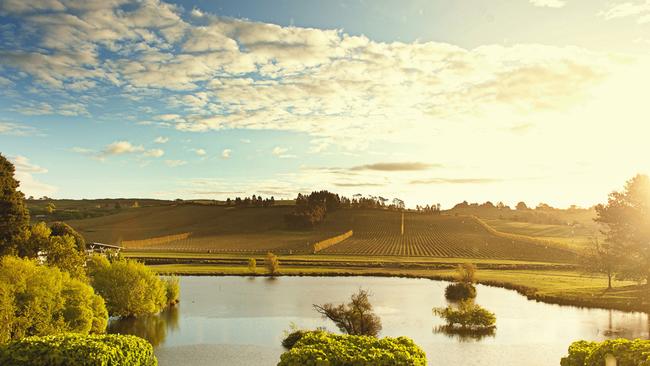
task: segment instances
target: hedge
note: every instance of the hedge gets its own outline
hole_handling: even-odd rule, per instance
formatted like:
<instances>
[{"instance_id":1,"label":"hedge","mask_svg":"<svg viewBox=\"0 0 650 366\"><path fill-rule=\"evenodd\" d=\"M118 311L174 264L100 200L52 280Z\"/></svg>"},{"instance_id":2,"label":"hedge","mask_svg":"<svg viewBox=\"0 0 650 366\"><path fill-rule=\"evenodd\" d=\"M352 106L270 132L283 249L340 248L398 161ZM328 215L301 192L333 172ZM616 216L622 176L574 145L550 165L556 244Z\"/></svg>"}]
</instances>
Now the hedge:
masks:
<instances>
[{"instance_id":1,"label":"hedge","mask_svg":"<svg viewBox=\"0 0 650 366\"><path fill-rule=\"evenodd\" d=\"M339 335L318 331L306 333L289 351L282 354L278 366L403 366L426 366L426 353L410 339L405 337L379 339L368 336Z\"/></svg>"},{"instance_id":2,"label":"hedge","mask_svg":"<svg viewBox=\"0 0 650 366\"><path fill-rule=\"evenodd\" d=\"M7 366L123 366L157 366L157 360L154 355L152 345L144 339L135 336L114 334L108 335L84 335L69 333L40 337L36 336L28 337L0 346L0 365Z\"/></svg>"},{"instance_id":3,"label":"hedge","mask_svg":"<svg viewBox=\"0 0 650 366\"><path fill-rule=\"evenodd\" d=\"M618 366L650 366L650 341L638 339L633 340L621 339L615 339L602 342L577 341L571 344L568 350L569 355L561 359L561 366L601 366L605 364L605 358L609 353L616 358Z\"/></svg>"}]
</instances>

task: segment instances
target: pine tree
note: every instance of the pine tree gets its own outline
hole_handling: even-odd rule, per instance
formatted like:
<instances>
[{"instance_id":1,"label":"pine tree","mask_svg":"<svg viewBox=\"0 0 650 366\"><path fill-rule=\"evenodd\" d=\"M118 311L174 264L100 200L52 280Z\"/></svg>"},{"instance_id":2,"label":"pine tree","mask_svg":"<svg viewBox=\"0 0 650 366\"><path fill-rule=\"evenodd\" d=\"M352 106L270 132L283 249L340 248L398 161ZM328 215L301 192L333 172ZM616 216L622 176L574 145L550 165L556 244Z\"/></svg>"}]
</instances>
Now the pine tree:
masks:
<instances>
[{"instance_id":1,"label":"pine tree","mask_svg":"<svg viewBox=\"0 0 650 366\"><path fill-rule=\"evenodd\" d=\"M15 169L12 163L0 153L0 255L5 254L15 254L20 244L26 241L29 231L29 213L24 202L24 194L18 190L19 182L14 178Z\"/></svg>"}]
</instances>

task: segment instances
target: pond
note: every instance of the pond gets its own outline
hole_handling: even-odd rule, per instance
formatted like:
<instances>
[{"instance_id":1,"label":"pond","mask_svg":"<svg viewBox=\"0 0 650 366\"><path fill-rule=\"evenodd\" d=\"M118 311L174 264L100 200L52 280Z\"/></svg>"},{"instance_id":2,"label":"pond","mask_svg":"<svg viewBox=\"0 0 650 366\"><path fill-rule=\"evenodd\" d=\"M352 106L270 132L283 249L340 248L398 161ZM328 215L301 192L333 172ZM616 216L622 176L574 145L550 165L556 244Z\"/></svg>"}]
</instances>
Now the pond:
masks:
<instances>
[{"instance_id":1,"label":"pond","mask_svg":"<svg viewBox=\"0 0 650 366\"><path fill-rule=\"evenodd\" d=\"M602 340L613 337L648 338L648 314L554 305L531 301L513 291L478 285L476 302L496 314L497 328L495 333L472 338L442 333L438 329L444 322L432 314L432 308L447 306L443 292L448 282L423 279L372 277L280 277L275 279L259 277L187 277L181 277L181 303L175 308L156 316L137 319L113 319L109 325L109 332L137 334L146 338L153 343L161 366L181 365L188 366L217 365L276 365L283 350L280 344L284 332L291 324L310 329L323 326L332 331L337 330L332 323L321 318L312 308L312 304L347 302L351 294L361 288L370 290L372 303L383 324L382 336L409 336L425 350L430 364L465 366L484 365L504 366L511 365L543 366L557 365L572 341L581 339Z\"/></svg>"}]
</instances>

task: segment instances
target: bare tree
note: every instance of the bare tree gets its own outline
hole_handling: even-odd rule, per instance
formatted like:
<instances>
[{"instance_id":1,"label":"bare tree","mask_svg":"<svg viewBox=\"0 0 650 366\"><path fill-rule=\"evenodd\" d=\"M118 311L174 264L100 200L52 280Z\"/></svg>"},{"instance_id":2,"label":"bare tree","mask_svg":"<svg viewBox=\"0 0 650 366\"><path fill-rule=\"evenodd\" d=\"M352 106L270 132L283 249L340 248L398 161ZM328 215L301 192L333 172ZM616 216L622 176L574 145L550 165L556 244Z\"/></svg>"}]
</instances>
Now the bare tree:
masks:
<instances>
[{"instance_id":1,"label":"bare tree","mask_svg":"<svg viewBox=\"0 0 650 366\"><path fill-rule=\"evenodd\" d=\"M322 305L313 305L316 311L326 318L332 320L341 331L351 335L366 335L376 337L382 329L381 320L373 311L372 306L369 301L369 292L365 290L359 289L359 291L351 296L351 301L347 304L334 305L330 303Z\"/></svg>"}]
</instances>

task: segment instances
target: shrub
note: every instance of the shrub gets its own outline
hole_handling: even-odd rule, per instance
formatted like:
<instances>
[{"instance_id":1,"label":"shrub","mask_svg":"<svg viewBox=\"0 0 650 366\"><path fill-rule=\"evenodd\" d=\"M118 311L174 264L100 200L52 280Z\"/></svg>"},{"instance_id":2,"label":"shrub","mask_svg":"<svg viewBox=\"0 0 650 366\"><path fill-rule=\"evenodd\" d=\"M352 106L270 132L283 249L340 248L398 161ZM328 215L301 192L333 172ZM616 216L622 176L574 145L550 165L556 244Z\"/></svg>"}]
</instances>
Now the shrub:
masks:
<instances>
[{"instance_id":1,"label":"shrub","mask_svg":"<svg viewBox=\"0 0 650 366\"><path fill-rule=\"evenodd\" d=\"M256 265L257 267L256 259L254 258L249 258L248 261L248 270L253 274L257 273L256 272Z\"/></svg>"},{"instance_id":2,"label":"shrub","mask_svg":"<svg viewBox=\"0 0 650 366\"><path fill-rule=\"evenodd\" d=\"M168 289L164 281L159 278L151 269L136 261L120 259L111 263L103 257L93 256L88 265L88 271L94 288L105 300L108 311L111 316L119 316L123 317L144 315L158 313L168 305Z\"/></svg>"},{"instance_id":3,"label":"shrub","mask_svg":"<svg viewBox=\"0 0 650 366\"><path fill-rule=\"evenodd\" d=\"M317 331L307 333L297 341L293 348L281 355L279 366L325 365L330 366L373 366L377 365L406 366L426 366L426 356L423 350L416 345L411 339L404 337L379 339L366 336L338 335Z\"/></svg>"},{"instance_id":4,"label":"shrub","mask_svg":"<svg viewBox=\"0 0 650 366\"><path fill-rule=\"evenodd\" d=\"M278 257L274 254L270 252L268 252L266 258L265 264L268 270L268 271L271 275L275 275L279 273L280 264L279 261Z\"/></svg>"},{"instance_id":5,"label":"shrub","mask_svg":"<svg viewBox=\"0 0 650 366\"><path fill-rule=\"evenodd\" d=\"M122 365L137 366L154 366L158 364L153 352L153 347L144 339L130 335L95 335L61 334L42 337L27 337L0 347L0 364L6 366L28 365L33 366L70 366Z\"/></svg>"},{"instance_id":6,"label":"shrub","mask_svg":"<svg viewBox=\"0 0 650 366\"><path fill-rule=\"evenodd\" d=\"M447 299L455 301L460 300L470 299L476 297L476 289L471 283L459 282L448 285L445 290L445 296Z\"/></svg>"},{"instance_id":7,"label":"shrub","mask_svg":"<svg viewBox=\"0 0 650 366\"><path fill-rule=\"evenodd\" d=\"M296 342L300 340L304 335L308 333L308 331L300 330L296 330L287 334L285 338L282 341L282 346L288 349L292 349Z\"/></svg>"},{"instance_id":8,"label":"shrub","mask_svg":"<svg viewBox=\"0 0 650 366\"><path fill-rule=\"evenodd\" d=\"M582 340L573 343L570 345L568 350L569 354L567 357L562 358L560 362L561 366L585 366L585 360L594 349L598 346L598 342L591 342Z\"/></svg>"},{"instance_id":9,"label":"shrub","mask_svg":"<svg viewBox=\"0 0 650 366\"><path fill-rule=\"evenodd\" d=\"M469 300L459 302L458 310L450 306L446 308L438 308L433 310L434 314L441 316L446 320L449 327L459 327L465 329L478 329L495 328L496 318L494 314L490 312Z\"/></svg>"},{"instance_id":10,"label":"shrub","mask_svg":"<svg viewBox=\"0 0 650 366\"><path fill-rule=\"evenodd\" d=\"M171 276L164 279L166 291L167 305L173 305L177 304L180 300L179 301L180 295L180 289L179 280L177 276Z\"/></svg>"},{"instance_id":11,"label":"shrub","mask_svg":"<svg viewBox=\"0 0 650 366\"><path fill-rule=\"evenodd\" d=\"M476 273L477 269L475 265L471 263L462 263L457 266L457 280L458 282L470 284L476 282Z\"/></svg>"},{"instance_id":12,"label":"shrub","mask_svg":"<svg viewBox=\"0 0 650 366\"><path fill-rule=\"evenodd\" d=\"M106 328L108 316L103 299L87 284L76 279L71 278L69 274L56 268L39 265L34 261L12 257L5 257L0 260L0 317L2 321L0 329L0 343L33 335L40 336L64 332L89 333L103 333Z\"/></svg>"},{"instance_id":13,"label":"shrub","mask_svg":"<svg viewBox=\"0 0 650 366\"><path fill-rule=\"evenodd\" d=\"M638 339L633 340L621 339L615 339L599 342L577 341L570 345L569 350L569 355L561 359L560 366L601 366L605 364L605 357L609 354L613 355L616 359L619 366L650 366L650 341Z\"/></svg>"}]
</instances>

